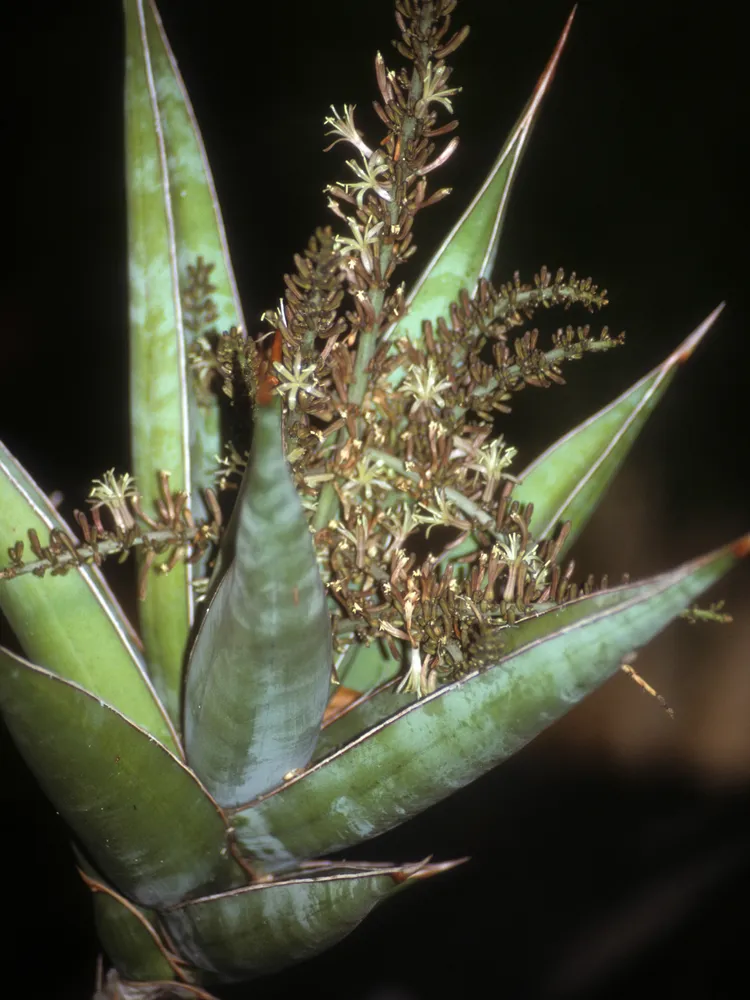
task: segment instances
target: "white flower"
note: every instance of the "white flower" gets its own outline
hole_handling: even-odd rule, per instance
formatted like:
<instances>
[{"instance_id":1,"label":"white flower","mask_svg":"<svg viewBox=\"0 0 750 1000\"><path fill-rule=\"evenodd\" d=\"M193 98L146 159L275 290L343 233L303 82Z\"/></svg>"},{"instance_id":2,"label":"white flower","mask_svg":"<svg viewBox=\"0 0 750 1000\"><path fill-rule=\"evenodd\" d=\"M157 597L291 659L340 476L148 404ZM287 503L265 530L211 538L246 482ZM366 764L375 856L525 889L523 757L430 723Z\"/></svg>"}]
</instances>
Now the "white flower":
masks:
<instances>
[{"instance_id":1,"label":"white flower","mask_svg":"<svg viewBox=\"0 0 750 1000\"><path fill-rule=\"evenodd\" d=\"M460 92L461 88L441 88L448 73L448 67L444 65L440 66L433 70L432 62L427 63L424 78L424 86L422 99L427 104L435 102L440 103L452 114L453 109L450 97Z\"/></svg>"},{"instance_id":2,"label":"white flower","mask_svg":"<svg viewBox=\"0 0 750 1000\"><path fill-rule=\"evenodd\" d=\"M446 406L442 392L451 387L451 381L446 378L440 379L440 374L434 361L431 357L426 368L415 365L411 366L407 376L402 383L401 389L414 398L414 402L409 412L410 417L423 405L435 405L442 408Z\"/></svg>"},{"instance_id":3,"label":"white flower","mask_svg":"<svg viewBox=\"0 0 750 1000\"><path fill-rule=\"evenodd\" d=\"M368 274L372 273L373 267L373 260L371 247L384 225L383 221L373 223L371 216L363 227L355 218L347 217L347 222L353 235L349 237L343 237L337 236L335 240L335 246L337 250L348 248L358 254L363 266Z\"/></svg>"},{"instance_id":4,"label":"white flower","mask_svg":"<svg viewBox=\"0 0 750 1000\"><path fill-rule=\"evenodd\" d=\"M391 201L391 193L379 180L380 175L389 171L389 165L385 161L382 153L376 150L363 166L355 160L347 160L347 165L360 180L356 182L344 183L343 186L347 193L351 191L356 191L356 200L358 205L362 207L365 195L370 190L374 191L376 195L386 201Z\"/></svg>"},{"instance_id":5,"label":"white flower","mask_svg":"<svg viewBox=\"0 0 750 1000\"><path fill-rule=\"evenodd\" d=\"M339 136L328 146L326 151L330 149L337 143L341 141L346 141L354 145L366 159L372 155L372 151L364 141L355 125L353 115L355 105L345 105L343 117L338 114L335 107L331 106L333 117L325 117L324 124L332 126L325 134Z\"/></svg>"},{"instance_id":6,"label":"white flower","mask_svg":"<svg viewBox=\"0 0 750 1000\"><path fill-rule=\"evenodd\" d=\"M288 404L291 411L296 409L298 393L323 399L324 393L317 387L314 375L316 367L315 363L303 368L301 354L297 350L291 370L279 362L274 362L273 367L282 378L277 388L282 393L288 393Z\"/></svg>"}]
</instances>

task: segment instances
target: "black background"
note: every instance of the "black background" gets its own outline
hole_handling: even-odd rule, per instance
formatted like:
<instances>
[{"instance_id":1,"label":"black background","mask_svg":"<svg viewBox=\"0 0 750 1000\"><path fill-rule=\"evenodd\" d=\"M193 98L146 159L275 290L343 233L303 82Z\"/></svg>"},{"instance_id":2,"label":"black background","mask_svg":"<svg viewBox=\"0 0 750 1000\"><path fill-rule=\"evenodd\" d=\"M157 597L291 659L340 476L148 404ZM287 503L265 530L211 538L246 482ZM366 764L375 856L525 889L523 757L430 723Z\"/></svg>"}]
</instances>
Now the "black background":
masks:
<instances>
[{"instance_id":1,"label":"black background","mask_svg":"<svg viewBox=\"0 0 750 1000\"><path fill-rule=\"evenodd\" d=\"M623 511L614 566L605 564L601 545L580 549L586 570L654 572L747 531L748 338L745 188L739 149L747 129L743 93L746 54L733 3L583 3L517 182L498 265L498 277L531 276L542 263L591 275L611 292L605 322L630 334L626 349L573 366L567 388L522 394L507 431L522 448L518 468L576 420L603 404L663 358L722 299L729 304L713 333L671 391L632 455L652 542L639 546L616 483L591 531L600 539L614 509ZM553 736L542 738L507 765L407 826L356 852L357 858L396 859L472 855L472 863L385 906L331 953L274 978L226 990L227 998L288 998L312 988L340 1000L424 1000L445 997L630 997L645 989L683 998L733 996L749 970L746 902L750 888L750 761L738 761L730 779L697 771L675 756L629 767ZM10 266L1 272L0 435L46 489L61 488L67 510L82 503L89 480L111 466L127 467L124 212L121 123L123 36L118 3L39 3L17 10L6 38L15 75L5 97L10 116L5 197ZM249 325L282 294L281 276L316 225L327 220L323 186L346 175L340 146L325 156L322 120L330 104L357 103L368 136L381 136L368 104L376 95L371 59L378 48L393 65L391 2L246 4L162 0L162 16L193 100L213 168ZM63 828L1 732L4 912L11 925L2 975L13 996L81 998L90 994L96 948L85 892L72 869ZM461 0L455 24L471 23L473 34L454 59L461 147L437 181L454 187L454 196L418 218L417 242L428 252L478 186L535 83L568 13L567 3ZM749 587L746 567L719 589L738 613Z\"/></svg>"}]
</instances>

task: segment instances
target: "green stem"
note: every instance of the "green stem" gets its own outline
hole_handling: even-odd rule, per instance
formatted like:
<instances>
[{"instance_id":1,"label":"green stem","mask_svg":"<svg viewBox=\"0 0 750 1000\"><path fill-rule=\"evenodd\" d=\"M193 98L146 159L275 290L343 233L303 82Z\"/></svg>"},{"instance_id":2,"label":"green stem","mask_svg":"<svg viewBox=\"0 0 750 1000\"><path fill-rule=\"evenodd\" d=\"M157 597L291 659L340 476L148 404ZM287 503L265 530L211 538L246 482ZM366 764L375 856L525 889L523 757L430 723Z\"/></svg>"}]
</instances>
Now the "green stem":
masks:
<instances>
[{"instance_id":1,"label":"green stem","mask_svg":"<svg viewBox=\"0 0 750 1000\"><path fill-rule=\"evenodd\" d=\"M476 503L465 496L454 488L446 487L445 492L446 498L452 502L462 513L478 522L484 528L489 530L494 534L498 534L495 530L495 519ZM367 449L367 453L387 467L413 482L417 483L421 480L418 473L406 469L402 460L386 452L376 449Z\"/></svg>"},{"instance_id":2,"label":"green stem","mask_svg":"<svg viewBox=\"0 0 750 1000\"><path fill-rule=\"evenodd\" d=\"M170 529L146 531L131 540L113 538L97 540L96 549L89 545L82 545L75 547L75 553L66 547L54 553L50 557L8 566L0 570L0 581L13 579L18 576L30 573L41 575L58 567L73 568L95 564L97 554L104 557L119 553L125 553L138 546L155 546L185 547L192 546L198 533L197 526L181 533Z\"/></svg>"},{"instance_id":3,"label":"green stem","mask_svg":"<svg viewBox=\"0 0 750 1000\"><path fill-rule=\"evenodd\" d=\"M370 286L368 295L375 317L369 327L361 331L359 336L353 374L353 380L348 399L349 403L361 408L368 386L368 368L376 350L377 340L376 334L380 327L380 318L385 298L385 288L378 286ZM322 488L313 522L314 531L321 531L328 522L337 516L339 509L339 500L333 485L331 481ZM401 207L398 192L406 182L402 160L394 163L396 175L394 185L395 196L388 205L391 227L397 226ZM423 92L423 81L419 68L415 63L410 84L410 96L412 108L421 99ZM412 139L416 131L417 116L407 113L402 120L400 134L402 147ZM379 262L381 275L386 273L391 263L393 252L392 244L381 244ZM426 3L422 15L423 34L434 19L433 3ZM345 425L339 432L337 439L338 448L347 442L348 431ZM427 46L423 46L422 63L426 64L430 55Z\"/></svg>"}]
</instances>

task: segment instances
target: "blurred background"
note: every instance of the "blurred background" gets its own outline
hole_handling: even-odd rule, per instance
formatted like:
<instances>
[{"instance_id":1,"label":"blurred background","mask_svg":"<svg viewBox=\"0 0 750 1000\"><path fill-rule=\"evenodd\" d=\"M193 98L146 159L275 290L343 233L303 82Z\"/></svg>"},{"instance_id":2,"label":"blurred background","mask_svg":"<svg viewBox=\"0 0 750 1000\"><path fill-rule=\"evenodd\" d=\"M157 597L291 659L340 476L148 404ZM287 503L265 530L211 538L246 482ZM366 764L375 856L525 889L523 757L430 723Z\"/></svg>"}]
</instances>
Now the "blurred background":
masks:
<instances>
[{"instance_id":1,"label":"blurred background","mask_svg":"<svg viewBox=\"0 0 750 1000\"><path fill-rule=\"evenodd\" d=\"M398 860L471 855L471 863L381 909L337 949L277 977L225 990L228 1000L295 997L313 985L334 1000L417 1000L494 995L545 1000L630 996L647 987L685 998L735 996L734 977L748 967L746 902L750 888L750 573L745 565L711 593L735 618L733 626L675 624L638 657L637 668L675 710L675 721L622 674L509 763L395 833L349 853L357 858ZM745 46L730 0L701 5L654 0L647 5L581 2L567 49L527 153L507 220L497 279L563 266L608 287L612 303L601 321L629 334L626 348L566 367L567 387L521 393L503 430L521 450L515 472L550 442L660 362L721 299L728 304L715 329L677 378L574 553L580 573L647 576L720 544L748 530L748 312L745 285L746 180L740 172ZM6 66L10 66L7 206L14 217L9 264L1 272L0 435L47 490L60 489L65 512L82 505L90 480L112 466L127 468L125 211L122 166L123 33L118 3L62 5L43 0L11 14ZM162 0L160 9L194 104L215 176L249 326L282 294L282 276L317 224L330 221L321 188L345 175L343 147L324 155L323 121L330 104L357 103L359 125L376 142L382 134L369 104L376 95L372 58L377 49L394 65L392 2L245 4ZM2 980L24 983L22 996L80 999L91 994L96 945L83 886L75 874L63 829L0 728L5 908L12 925ZM471 23L473 33L454 58L461 147L436 180L455 189L452 197L419 216L415 239L426 255L453 222L485 175L549 56L570 8L565 1L460 0L454 23ZM558 313L542 317L542 336L585 315ZM126 594L130 569L124 566L114 584Z\"/></svg>"}]
</instances>

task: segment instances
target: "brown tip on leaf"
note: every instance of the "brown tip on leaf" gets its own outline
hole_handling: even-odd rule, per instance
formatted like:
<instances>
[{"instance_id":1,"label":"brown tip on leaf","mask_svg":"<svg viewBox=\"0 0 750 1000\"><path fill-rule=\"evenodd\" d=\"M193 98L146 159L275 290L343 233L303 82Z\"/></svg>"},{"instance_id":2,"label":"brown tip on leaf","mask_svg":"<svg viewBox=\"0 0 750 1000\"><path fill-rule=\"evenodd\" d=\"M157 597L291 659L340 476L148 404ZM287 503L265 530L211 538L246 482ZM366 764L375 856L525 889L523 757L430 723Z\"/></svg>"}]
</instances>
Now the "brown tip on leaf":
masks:
<instances>
[{"instance_id":1,"label":"brown tip on leaf","mask_svg":"<svg viewBox=\"0 0 750 1000\"><path fill-rule=\"evenodd\" d=\"M261 369L256 397L256 404L262 406L269 406L273 400L274 396L273 390L279 381L273 373L273 364L282 360L282 345L281 332L277 330L268 356L263 360Z\"/></svg>"},{"instance_id":2,"label":"brown tip on leaf","mask_svg":"<svg viewBox=\"0 0 750 1000\"><path fill-rule=\"evenodd\" d=\"M737 540L730 547L732 554L738 558L743 558L750 555L750 532Z\"/></svg>"},{"instance_id":3,"label":"brown tip on leaf","mask_svg":"<svg viewBox=\"0 0 750 1000\"><path fill-rule=\"evenodd\" d=\"M80 877L88 888L93 892L97 892L102 891L103 887L99 882L93 879L79 867L76 865L76 869Z\"/></svg>"},{"instance_id":4,"label":"brown tip on leaf","mask_svg":"<svg viewBox=\"0 0 750 1000\"><path fill-rule=\"evenodd\" d=\"M411 866L406 866L401 870L390 875L397 884L401 884L408 881L423 880L448 871L470 860L469 856L448 861L435 863L429 863L429 858L424 861Z\"/></svg>"},{"instance_id":5,"label":"brown tip on leaf","mask_svg":"<svg viewBox=\"0 0 750 1000\"><path fill-rule=\"evenodd\" d=\"M361 692L355 690L340 684L335 690L327 705L323 720L323 726L328 725L336 718L344 712L353 702L362 697Z\"/></svg>"},{"instance_id":6,"label":"brown tip on leaf","mask_svg":"<svg viewBox=\"0 0 750 1000\"><path fill-rule=\"evenodd\" d=\"M578 5L576 4L572 9L550 59L543 75L543 79L549 74L553 73L555 69L567 40L569 34L575 17Z\"/></svg>"},{"instance_id":7,"label":"brown tip on leaf","mask_svg":"<svg viewBox=\"0 0 750 1000\"><path fill-rule=\"evenodd\" d=\"M575 16L577 4L572 10L547 64L536 84L530 100L518 125L522 132L524 127L529 125L534 120L541 102L548 89L553 78L563 50L565 46Z\"/></svg>"},{"instance_id":8,"label":"brown tip on leaf","mask_svg":"<svg viewBox=\"0 0 750 1000\"><path fill-rule=\"evenodd\" d=\"M682 343L666 361L665 366L670 368L673 364L680 363L685 363L692 355L694 351L725 307L726 302L721 302L706 318Z\"/></svg>"}]
</instances>

